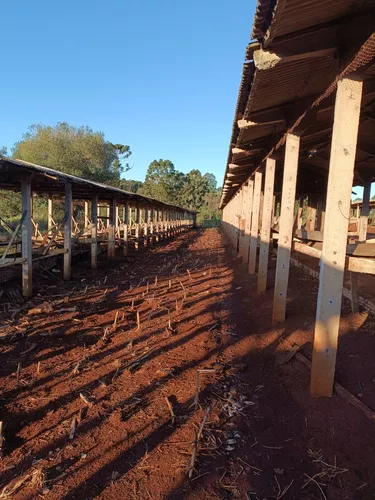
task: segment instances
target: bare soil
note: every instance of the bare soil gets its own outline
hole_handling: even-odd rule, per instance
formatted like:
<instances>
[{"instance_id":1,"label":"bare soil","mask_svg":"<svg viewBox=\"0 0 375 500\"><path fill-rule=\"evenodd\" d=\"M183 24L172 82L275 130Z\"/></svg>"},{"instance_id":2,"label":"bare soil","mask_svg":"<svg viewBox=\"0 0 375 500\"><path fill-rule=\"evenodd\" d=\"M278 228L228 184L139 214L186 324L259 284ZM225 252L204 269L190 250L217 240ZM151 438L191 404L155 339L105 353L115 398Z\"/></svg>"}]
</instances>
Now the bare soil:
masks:
<instances>
[{"instance_id":1,"label":"bare soil","mask_svg":"<svg viewBox=\"0 0 375 500\"><path fill-rule=\"evenodd\" d=\"M63 283L58 276L39 279L37 294L19 313L5 312L1 318L1 417L3 428L0 498L31 499L247 499L375 499L375 424L337 395L329 399L312 399L309 394L309 371L294 358L286 362L289 345L298 344L305 355L310 356L318 282L291 268L287 323L282 327L271 326L272 287L262 297L255 294L255 277L250 276L217 229L191 231L125 261L106 263L96 272L83 265L75 266L73 283ZM344 300L336 379L375 411L373 352L374 319L366 314L351 315L349 304ZM269 285L274 280L275 259L270 256ZM38 315L27 314L31 308L43 309ZM197 392L197 370L201 381Z\"/></svg>"}]
</instances>

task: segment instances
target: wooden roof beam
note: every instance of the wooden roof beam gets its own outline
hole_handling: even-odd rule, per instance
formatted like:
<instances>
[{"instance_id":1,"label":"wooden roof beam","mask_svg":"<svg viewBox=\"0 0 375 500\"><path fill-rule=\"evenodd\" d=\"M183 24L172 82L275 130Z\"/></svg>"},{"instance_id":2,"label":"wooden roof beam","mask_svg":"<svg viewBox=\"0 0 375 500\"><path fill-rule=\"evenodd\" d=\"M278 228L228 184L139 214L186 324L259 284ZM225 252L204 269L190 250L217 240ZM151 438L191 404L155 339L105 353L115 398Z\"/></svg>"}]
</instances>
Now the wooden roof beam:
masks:
<instances>
[{"instance_id":1,"label":"wooden roof beam","mask_svg":"<svg viewBox=\"0 0 375 500\"><path fill-rule=\"evenodd\" d=\"M253 55L256 69L262 71L271 69L281 62L290 62L327 57L331 56L337 52L337 47L329 47L322 49L318 50L314 50L307 52L300 52L297 48L297 53L286 55L282 55L275 52L267 51L263 49L256 50Z\"/></svg>"}]
</instances>

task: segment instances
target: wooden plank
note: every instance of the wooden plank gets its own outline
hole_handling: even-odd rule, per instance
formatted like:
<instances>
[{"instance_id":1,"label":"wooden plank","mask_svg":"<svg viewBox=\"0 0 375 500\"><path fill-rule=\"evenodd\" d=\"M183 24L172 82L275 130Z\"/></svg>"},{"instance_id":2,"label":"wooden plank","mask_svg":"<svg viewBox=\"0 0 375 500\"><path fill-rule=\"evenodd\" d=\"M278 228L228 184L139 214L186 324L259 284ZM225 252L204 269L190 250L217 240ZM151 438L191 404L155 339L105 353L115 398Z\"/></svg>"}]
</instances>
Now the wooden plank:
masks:
<instances>
[{"instance_id":1,"label":"wooden plank","mask_svg":"<svg viewBox=\"0 0 375 500\"><path fill-rule=\"evenodd\" d=\"M297 229L294 233L294 237L296 237L300 239L312 241L323 241L323 232L319 231L308 231L305 229Z\"/></svg>"},{"instance_id":2,"label":"wooden plank","mask_svg":"<svg viewBox=\"0 0 375 500\"><path fill-rule=\"evenodd\" d=\"M93 195L91 203L91 237L91 268L96 270L97 266L97 254L98 242L97 235L98 213L98 195Z\"/></svg>"},{"instance_id":3,"label":"wooden plank","mask_svg":"<svg viewBox=\"0 0 375 500\"><path fill-rule=\"evenodd\" d=\"M260 247L257 289L257 293L262 295L266 290L268 265L269 251L271 227L272 215L275 168L275 160L271 158L266 159L265 176L265 180L262 218Z\"/></svg>"},{"instance_id":4,"label":"wooden plank","mask_svg":"<svg viewBox=\"0 0 375 500\"><path fill-rule=\"evenodd\" d=\"M254 184L253 203L252 212L251 229L250 236L249 255L248 270L249 274L254 274L256 269L256 263L258 240L259 219L260 205L261 190L262 180L262 173L256 171L255 176Z\"/></svg>"},{"instance_id":5,"label":"wooden plank","mask_svg":"<svg viewBox=\"0 0 375 500\"><path fill-rule=\"evenodd\" d=\"M65 205L64 228L64 247L65 251L64 255L63 276L64 280L71 280L71 269L72 247L72 203L73 205L72 196L72 185L69 181L65 185Z\"/></svg>"},{"instance_id":6,"label":"wooden plank","mask_svg":"<svg viewBox=\"0 0 375 500\"><path fill-rule=\"evenodd\" d=\"M320 278L315 329L310 390L314 397L331 397L333 389L342 296L343 282L350 202L353 178L362 90L362 82L347 77L338 81L334 116L327 193L327 201L322 254L320 270Z\"/></svg>"},{"instance_id":7,"label":"wooden plank","mask_svg":"<svg viewBox=\"0 0 375 500\"><path fill-rule=\"evenodd\" d=\"M25 215L22 222L22 281L23 297L32 297L32 232L31 215L32 211L31 202L31 179L28 175L21 178L21 189L22 211Z\"/></svg>"},{"instance_id":8,"label":"wooden plank","mask_svg":"<svg viewBox=\"0 0 375 500\"><path fill-rule=\"evenodd\" d=\"M347 257L346 260L346 267L349 271L358 273L371 274L375 274L375 260L368 259L362 258L351 257Z\"/></svg>"},{"instance_id":9,"label":"wooden plank","mask_svg":"<svg viewBox=\"0 0 375 500\"><path fill-rule=\"evenodd\" d=\"M293 244L293 250L300 253L316 258L320 258L321 256L321 250L313 247L314 246L308 246L307 244L294 241Z\"/></svg>"},{"instance_id":10,"label":"wooden plank","mask_svg":"<svg viewBox=\"0 0 375 500\"><path fill-rule=\"evenodd\" d=\"M279 223L280 230L279 233L276 271L274 296L273 311L273 323L285 322L288 281L289 277L290 258L293 235L294 217L294 212L298 166L300 139L298 136L289 133L286 140L281 205L281 211Z\"/></svg>"}]
</instances>

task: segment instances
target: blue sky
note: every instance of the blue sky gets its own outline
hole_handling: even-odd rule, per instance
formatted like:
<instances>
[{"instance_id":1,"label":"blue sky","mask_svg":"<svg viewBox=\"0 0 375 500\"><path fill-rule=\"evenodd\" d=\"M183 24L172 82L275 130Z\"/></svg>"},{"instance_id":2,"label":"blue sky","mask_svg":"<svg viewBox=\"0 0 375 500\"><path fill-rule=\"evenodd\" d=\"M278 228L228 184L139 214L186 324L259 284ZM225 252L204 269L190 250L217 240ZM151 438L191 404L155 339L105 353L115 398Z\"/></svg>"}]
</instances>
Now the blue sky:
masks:
<instances>
[{"instance_id":1,"label":"blue sky","mask_svg":"<svg viewBox=\"0 0 375 500\"><path fill-rule=\"evenodd\" d=\"M134 167L127 177L143 180L148 164L154 159L171 159L178 170L186 172L193 168L214 173L220 186L223 177L246 44L249 42L256 1L202 0L177 1L69 0L62 2L48 0L13 0L2 4L2 39L6 46L2 53L2 63L0 145L11 148L32 123L54 124L60 120L75 125L87 125L104 133L110 142L129 144L133 152L130 162Z\"/></svg>"}]
</instances>

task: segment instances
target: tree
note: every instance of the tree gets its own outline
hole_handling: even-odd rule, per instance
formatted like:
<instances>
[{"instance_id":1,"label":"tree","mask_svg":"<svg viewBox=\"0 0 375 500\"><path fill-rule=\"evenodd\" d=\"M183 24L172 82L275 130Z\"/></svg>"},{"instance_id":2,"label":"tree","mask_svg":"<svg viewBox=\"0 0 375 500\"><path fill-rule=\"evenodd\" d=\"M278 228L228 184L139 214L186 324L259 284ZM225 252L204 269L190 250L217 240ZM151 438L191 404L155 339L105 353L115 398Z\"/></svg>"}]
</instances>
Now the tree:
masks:
<instances>
[{"instance_id":1,"label":"tree","mask_svg":"<svg viewBox=\"0 0 375 500\"><path fill-rule=\"evenodd\" d=\"M212 176L216 184L216 180L213 174L205 174L205 176L202 176L200 171L196 169L192 169L184 178L183 188L180 196L181 202L183 206L192 210L199 210L203 204L205 195L209 192L209 181L212 185L212 178L208 178L207 175Z\"/></svg>"},{"instance_id":2,"label":"tree","mask_svg":"<svg viewBox=\"0 0 375 500\"><path fill-rule=\"evenodd\" d=\"M202 222L204 220L208 220L216 222L221 220L221 212L219 209L219 205L221 194L220 190L216 189L215 191L211 191L206 194L204 198L204 202L199 212L198 222Z\"/></svg>"},{"instance_id":3,"label":"tree","mask_svg":"<svg viewBox=\"0 0 375 500\"><path fill-rule=\"evenodd\" d=\"M129 169L128 165L123 166L121 162L132 154L129 147L121 144L113 144L105 140L103 132L94 132L90 127L74 127L65 122L59 122L56 126L32 125L20 141L16 143L13 149L13 157L59 170L70 174L100 182L115 184L119 181L123 172Z\"/></svg>"},{"instance_id":4,"label":"tree","mask_svg":"<svg viewBox=\"0 0 375 500\"><path fill-rule=\"evenodd\" d=\"M169 160L164 160L160 159L159 161L155 160L151 162L148 168L143 186L140 191L141 194L147 196L157 199L162 202L178 204L180 201L180 191L183 183L184 175L176 170L173 163Z\"/></svg>"},{"instance_id":5,"label":"tree","mask_svg":"<svg viewBox=\"0 0 375 500\"><path fill-rule=\"evenodd\" d=\"M207 173L202 176L206 179L208 186L209 191L214 192L216 191L217 187L217 183L215 175L211 173Z\"/></svg>"},{"instance_id":6,"label":"tree","mask_svg":"<svg viewBox=\"0 0 375 500\"><path fill-rule=\"evenodd\" d=\"M135 193L139 192L143 185L144 184L140 181L132 180L121 179L119 183L119 188L129 192Z\"/></svg>"}]
</instances>

